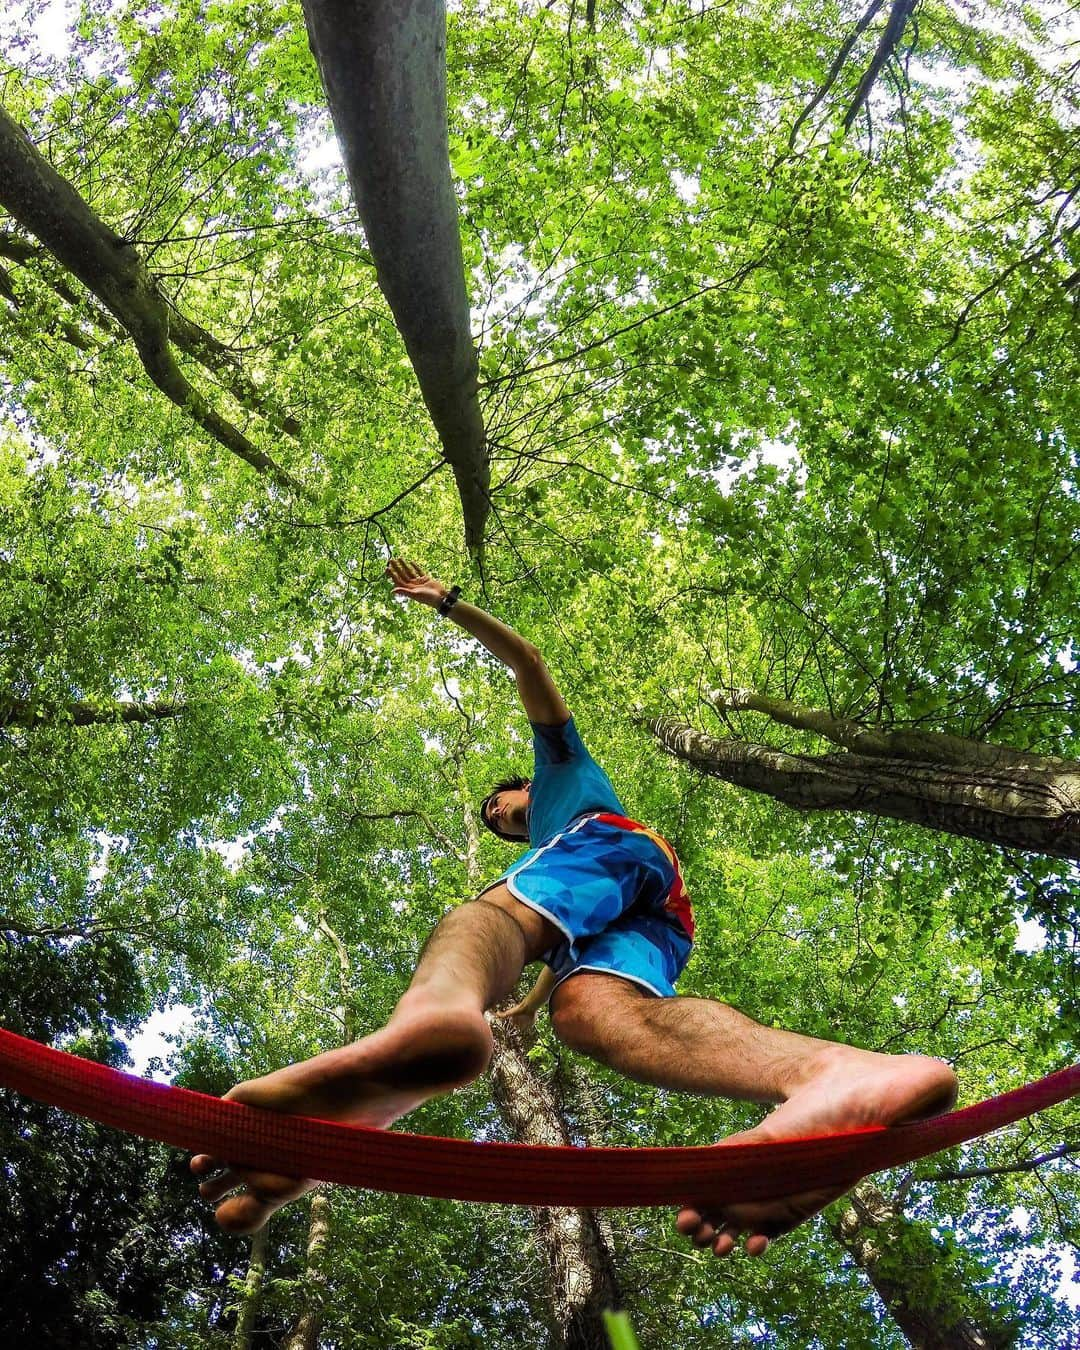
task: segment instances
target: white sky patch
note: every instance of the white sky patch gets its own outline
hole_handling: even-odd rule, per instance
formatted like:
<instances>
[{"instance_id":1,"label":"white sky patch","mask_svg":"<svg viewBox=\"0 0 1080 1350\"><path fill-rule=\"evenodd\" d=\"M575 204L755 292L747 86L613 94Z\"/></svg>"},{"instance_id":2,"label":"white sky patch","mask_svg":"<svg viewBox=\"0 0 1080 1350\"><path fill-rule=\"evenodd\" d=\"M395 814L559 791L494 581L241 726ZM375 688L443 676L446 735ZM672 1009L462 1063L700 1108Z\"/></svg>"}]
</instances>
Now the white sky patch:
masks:
<instances>
[{"instance_id":1,"label":"white sky patch","mask_svg":"<svg viewBox=\"0 0 1080 1350\"><path fill-rule=\"evenodd\" d=\"M733 459L729 462L716 468L700 472L700 476L710 478L725 495L729 494L740 479L745 477L761 466L772 466L782 470L794 470L799 487L806 482L807 468L796 446L790 441L775 438L762 441L753 452L743 458Z\"/></svg>"},{"instance_id":2,"label":"white sky patch","mask_svg":"<svg viewBox=\"0 0 1080 1350\"><path fill-rule=\"evenodd\" d=\"M1040 1246L1031 1246L1018 1253L1013 1265L1014 1272L1018 1272L1021 1260L1031 1258L1044 1261L1049 1259L1060 1262L1060 1277L1056 1293L1057 1297L1069 1307L1076 1308L1080 1305L1080 1283L1077 1265L1073 1251L1063 1244L1051 1244ZM1026 1234L1031 1222L1031 1215L1023 1206L1017 1206L1011 1212L1011 1218L1018 1232Z\"/></svg>"},{"instance_id":3,"label":"white sky patch","mask_svg":"<svg viewBox=\"0 0 1080 1350\"><path fill-rule=\"evenodd\" d=\"M134 1062L133 1072L143 1077L150 1076L154 1081L169 1082L169 1075L160 1069L148 1075L148 1066L151 1059L166 1060L176 1047L168 1038L181 1037L193 1028L193 1010L185 1005L176 1004L153 1014L130 1039L123 1038Z\"/></svg>"},{"instance_id":4,"label":"white sky patch","mask_svg":"<svg viewBox=\"0 0 1080 1350\"><path fill-rule=\"evenodd\" d=\"M307 177L314 177L332 169L344 168L344 162L340 146L335 136L320 128L318 132L308 132L301 136L297 165L300 172Z\"/></svg>"},{"instance_id":5,"label":"white sky patch","mask_svg":"<svg viewBox=\"0 0 1080 1350\"><path fill-rule=\"evenodd\" d=\"M55 446L38 433L26 427L15 428L6 423L0 423L0 448L6 450L10 449L25 456L25 468L28 475L33 476L46 466L54 465L59 462L59 453ZM20 411L15 403L6 398L0 406L18 416Z\"/></svg>"},{"instance_id":6,"label":"white sky patch","mask_svg":"<svg viewBox=\"0 0 1080 1350\"><path fill-rule=\"evenodd\" d=\"M689 175L675 169L671 174L671 180L675 191L682 201L688 205L694 205L700 192L700 178L696 175Z\"/></svg>"},{"instance_id":7,"label":"white sky patch","mask_svg":"<svg viewBox=\"0 0 1080 1350\"><path fill-rule=\"evenodd\" d=\"M128 841L126 837L121 835L111 835L104 831L95 831L92 836L99 849L97 857L92 862L88 871L88 880L92 883L97 883L105 876L109 868L110 857L114 851L123 852L128 846Z\"/></svg>"},{"instance_id":8,"label":"white sky patch","mask_svg":"<svg viewBox=\"0 0 1080 1350\"><path fill-rule=\"evenodd\" d=\"M207 848L221 857L225 867L231 872L236 872L242 866L250 851L251 845L255 836L251 833L234 839L226 841L213 841L207 844Z\"/></svg>"},{"instance_id":9,"label":"white sky patch","mask_svg":"<svg viewBox=\"0 0 1080 1350\"><path fill-rule=\"evenodd\" d=\"M1046 947L1047 937L1046 932L1042 925L1035 919L1024 919L1021 915L1016 915L1017 933L1014 945L1016 951L1024 953L1031 953L1041 950Z\"/></svg>"},{"instance_id":10,"label":"white sky patch","mask_svg":"<svg viewBox=\"0 0 1080 1350\"><path fill-rule=\"evenodd\" d=\"M35 18L32 29L33 36L42 54L57 59L67 58L71 48L71 36L70 27L75 17L76 7L68 0L51 0ZM6 18L14 27L25 13L28 6L18 5L6 9Z\"/></svg>"}]
</instances>

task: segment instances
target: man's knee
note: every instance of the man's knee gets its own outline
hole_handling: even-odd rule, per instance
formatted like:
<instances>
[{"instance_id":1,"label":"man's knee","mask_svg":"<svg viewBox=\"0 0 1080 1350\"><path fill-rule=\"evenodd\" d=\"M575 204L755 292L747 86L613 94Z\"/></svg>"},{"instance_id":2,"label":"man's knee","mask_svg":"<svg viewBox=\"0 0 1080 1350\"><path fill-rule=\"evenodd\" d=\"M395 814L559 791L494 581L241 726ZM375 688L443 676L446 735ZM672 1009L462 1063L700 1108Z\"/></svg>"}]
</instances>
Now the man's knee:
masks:
<instances>
[{"instance_id":1,"label":"man's knee","mask_svg":"<svg viewBox=\"0 0 1080 1350\"><path fill-rule=\"evenodd\" d=\"M550 1003L550 1015L552 1026L557 1036L572 1049L587 1053L595 1052L597 1046L606 1040L611 1030L610 1023L618 1021L628 1003L638 1002L645 994L631 983L618 977L591 972L582 972L568 978L556 988Z\"/></svg>"}]
</instances>

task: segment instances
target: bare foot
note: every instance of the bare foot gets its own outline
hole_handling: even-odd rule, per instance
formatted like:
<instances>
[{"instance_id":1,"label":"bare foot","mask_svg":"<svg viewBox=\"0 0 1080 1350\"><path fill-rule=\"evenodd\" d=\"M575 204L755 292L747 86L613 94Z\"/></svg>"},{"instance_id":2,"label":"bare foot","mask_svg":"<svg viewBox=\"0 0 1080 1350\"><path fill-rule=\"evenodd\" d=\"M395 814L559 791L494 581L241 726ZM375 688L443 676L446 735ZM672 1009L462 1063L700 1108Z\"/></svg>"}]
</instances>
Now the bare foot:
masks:
<instances>
[{"instance_id":1,"label":"bare foot","mask_svg":"<svg viewBox=\"0 0 1080 1350\"><path fill-rule=\"evenodd\" d=\"M875 1125L891 1125L924 1118L949 1109L955 1101L957 1084L952 1070L942 1061L921 1056L889 1056L838 1046L823 1055L820 1069L757 1127L731 1136L720 1145L759 1143L853 1130ZM853 1177L847 1186L801 1193L776 1200L729 1205L708 1214L689 1207L678 1212L676 1229L700 1247L711 1247L719 1257L731 1253L744 1233L746 1250L752 1256L762 1256L772 1238L790 1231L846 1192L859 1178Z\"/></svg>"},{"instance_id":2,"label":"bare foot","mask_svg":"<svg viewBox=\"0 0 1080 1350\"><path fill-rule=\"evenodd\" d=\"M387 1026L358 1042L238 1085L225 1095L229 1099L281 1112L384 1128L425 1101L469 1082L486 1068L492 1049L491 1034L483 1015L470 1009L450 1010L416 1001L402 1002ZM215 1219L224 1230L238 1235L260 1229L274 1211L312 1189L318 1182L234 1167L202 1153L192 1158L189 1169L201 1180L199 1195L215 1205Z\"/></svg>"}]
</instances>

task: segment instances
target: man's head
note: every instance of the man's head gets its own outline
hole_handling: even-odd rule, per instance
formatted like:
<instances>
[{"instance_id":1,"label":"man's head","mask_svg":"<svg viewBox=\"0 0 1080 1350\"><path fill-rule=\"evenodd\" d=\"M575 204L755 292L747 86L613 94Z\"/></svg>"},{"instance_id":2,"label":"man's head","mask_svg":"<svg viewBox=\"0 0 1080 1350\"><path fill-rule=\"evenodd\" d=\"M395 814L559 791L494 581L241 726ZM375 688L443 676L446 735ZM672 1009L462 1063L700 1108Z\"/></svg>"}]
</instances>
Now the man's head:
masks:
<instances>
[{"instance_id":1,"label":"man's head","mask_svg":"<svg viewBox=\"0 0 1080 1350\"><path fill-rule=\"evenodd\" d=\"M480 804L480 817L483 824L500 838L513 842L529 839L527 816L529 798L530 780L522 777L512 777L499 782Z\"/></svg>"}]
</instances>

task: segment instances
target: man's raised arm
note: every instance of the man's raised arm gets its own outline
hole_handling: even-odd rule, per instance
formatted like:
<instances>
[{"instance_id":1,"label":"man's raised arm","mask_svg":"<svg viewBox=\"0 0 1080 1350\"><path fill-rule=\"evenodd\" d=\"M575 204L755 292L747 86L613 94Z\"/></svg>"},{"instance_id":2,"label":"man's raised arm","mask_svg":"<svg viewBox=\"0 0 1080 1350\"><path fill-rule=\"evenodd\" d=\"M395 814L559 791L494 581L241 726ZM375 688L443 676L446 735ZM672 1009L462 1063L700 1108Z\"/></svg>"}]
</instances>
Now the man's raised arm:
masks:
<instances>
[{"instance_id":1,"label":"man's raised arm","mask_svg":"<svg viewBox=\"0 0 1080 1350\"><path fill-rule=\"evenodd\" d=\"M452 596L451 589L429 575L415 564L399 559L392 559L386 568L396 594L434 608L480 641L488 650L513 671L522 703L530 722L545 725L562 725L569 719L570 713L547 668L538 648L481 608Z\"/></svg>"}]
</instances>

